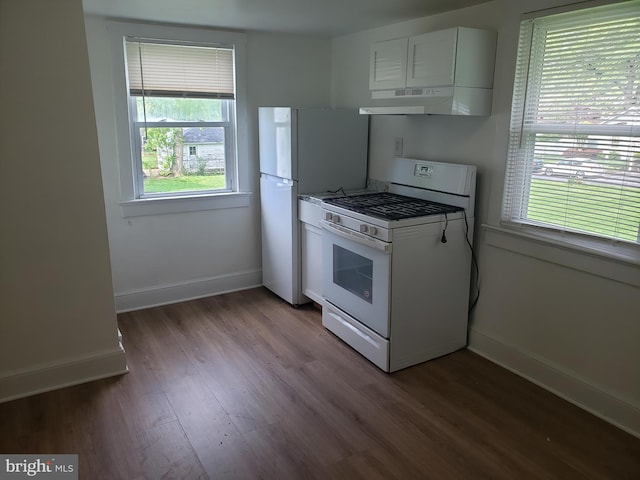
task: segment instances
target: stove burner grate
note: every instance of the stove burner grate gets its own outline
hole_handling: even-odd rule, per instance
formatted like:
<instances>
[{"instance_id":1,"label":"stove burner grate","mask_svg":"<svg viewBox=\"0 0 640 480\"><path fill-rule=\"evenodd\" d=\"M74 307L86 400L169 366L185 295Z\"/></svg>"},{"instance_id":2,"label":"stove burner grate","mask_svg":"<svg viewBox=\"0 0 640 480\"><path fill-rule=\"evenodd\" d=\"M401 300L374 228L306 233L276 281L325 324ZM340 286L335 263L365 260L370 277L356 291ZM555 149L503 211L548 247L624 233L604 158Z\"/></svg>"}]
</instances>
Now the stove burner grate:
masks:
<instances>
[{"instance_id":1,"label":"stove burner grate","mask_svg":"<svg viewBox=\"0 0 640 480\"><path fill-rule=\"evenodd\" d=\"M384 193L362 194L360 195L330 198L323 200L327 203L363 214L387 220L395 220L448 213L451 213L464 210L463 208L411 197L386 192Z\"/></svg>"}]
</instances>

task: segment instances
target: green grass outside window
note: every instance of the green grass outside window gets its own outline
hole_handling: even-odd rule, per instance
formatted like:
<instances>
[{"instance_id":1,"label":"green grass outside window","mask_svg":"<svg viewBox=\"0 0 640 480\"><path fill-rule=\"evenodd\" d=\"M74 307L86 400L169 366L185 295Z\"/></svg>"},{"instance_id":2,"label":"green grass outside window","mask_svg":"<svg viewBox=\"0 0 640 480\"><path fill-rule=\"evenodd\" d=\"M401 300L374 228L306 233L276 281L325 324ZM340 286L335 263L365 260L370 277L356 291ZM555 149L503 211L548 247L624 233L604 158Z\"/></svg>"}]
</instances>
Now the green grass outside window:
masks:
<instances>
[{"instance_id":1,"label":"green grass outside window","mask_svg":"<svg viewBox=\"0 0 640 480\"><path fill-rule=\"evenodd\" d=\"M537 179L532 179L528 210L528 219L611 237L616 237L635 242L638 236L638 227L640 223L640 188L630 187L591 185L585 182L571 180L567 182Z\"/></svg>"},{"instance_id":2,"label":"green grass outside window","mask_svg":"<svg viewBox=\"0 0 640 480\"><path fill-rule=\"evenodd\" d=\"M192 175L185 175L177 177L149 177L144 180L144 189L145 193L165 193L187 191L212 190L225 188L225 175L206 175L202 176Z\"/></svg>"}]
</instances>

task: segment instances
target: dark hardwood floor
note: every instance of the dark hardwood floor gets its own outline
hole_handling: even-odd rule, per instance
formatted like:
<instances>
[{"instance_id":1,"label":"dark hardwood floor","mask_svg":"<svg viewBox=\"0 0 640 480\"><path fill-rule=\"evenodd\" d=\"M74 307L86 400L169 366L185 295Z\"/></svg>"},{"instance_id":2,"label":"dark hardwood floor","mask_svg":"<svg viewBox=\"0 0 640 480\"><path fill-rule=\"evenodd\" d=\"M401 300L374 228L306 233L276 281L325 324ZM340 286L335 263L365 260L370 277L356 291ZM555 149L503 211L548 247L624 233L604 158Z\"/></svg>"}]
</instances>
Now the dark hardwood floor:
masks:
<instances>
[{"instance_id":1,"label":"dark hardwood floor","mask_svg":"<svg viewBox=\"0 0 640 480\"><path fill-rule=\"evenodd\" d=\"M258 479L640 479L640 441L534 385L466 350L389 375L378 370L322 327L319 312L312 307L294 309L262 288L120 315L119 321L128 357L130 374L0 404L0 453L78 453L81 479Z\"/></svg>"}]
</instances>

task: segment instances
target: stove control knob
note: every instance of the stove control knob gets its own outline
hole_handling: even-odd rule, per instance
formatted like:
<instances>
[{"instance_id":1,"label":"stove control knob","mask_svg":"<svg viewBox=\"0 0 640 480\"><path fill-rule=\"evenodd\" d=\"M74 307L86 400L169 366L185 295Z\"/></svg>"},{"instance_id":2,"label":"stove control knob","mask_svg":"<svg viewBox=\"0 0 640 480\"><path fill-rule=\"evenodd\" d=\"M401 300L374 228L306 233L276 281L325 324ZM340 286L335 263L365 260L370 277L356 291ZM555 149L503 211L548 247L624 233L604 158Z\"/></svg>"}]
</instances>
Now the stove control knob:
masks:
<instances>
[{"instance_id":1,"label":"stove control knob","mask_svg":"<svg viewBox=\"0 0 640 480\"><path fill-rule=\"evenodd\" d=\"M330 221L334 218L333 217L332 213L328 212L325 212L325 220Z\"/></svg>"},{"instance_id":2,"label":"stove control knob","mask_svg":"<svg viewBox=\"0 0 640 480\"><path fill-rule=\"evenodd\" d=\"M360 225L359 229L361 233L367 233L367 232L369 229L369 227L365 224L360 224Z\"/></svg>"},{"instance_id":3,"label":"stove control knob","mask_svg":"<svg viewBox=\"0 0 640 480\"><path fill-rule=\"evenodd\" d=\"M376 235L377 233L377 228L375 227L370 227L369 229L369 233L372 235Z\"/></svg>"},{"instance_id":4,"label":"stove control knob","mask_svg":"<svg viewBox=\"0 0 640 480\"><path fill-rule=\"evenodd\" d=\"M335 223L340 223L340 216L335 214L334 213L332 221Z\"/></svg>"}]
</instances>

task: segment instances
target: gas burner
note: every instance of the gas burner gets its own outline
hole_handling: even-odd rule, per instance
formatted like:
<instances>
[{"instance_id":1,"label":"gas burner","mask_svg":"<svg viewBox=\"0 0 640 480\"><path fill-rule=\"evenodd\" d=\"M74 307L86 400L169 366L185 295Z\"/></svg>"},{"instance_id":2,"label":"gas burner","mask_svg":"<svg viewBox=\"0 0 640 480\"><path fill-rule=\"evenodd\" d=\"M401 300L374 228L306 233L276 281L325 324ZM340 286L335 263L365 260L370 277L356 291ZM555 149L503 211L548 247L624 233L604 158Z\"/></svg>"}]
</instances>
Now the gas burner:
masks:
<instances>
[{"instance_id":1,"label":"gas burner","mask_svg":"<svg viewBox=\"0 0 640 480\"><path fill-rule=\"evenodd\" d=\"M327 203L359 213L386 220L397 220L455 212L464 210L462 208L402 195L385 192L333 198L323 200Z\"/></svg>"}]
</instances>

